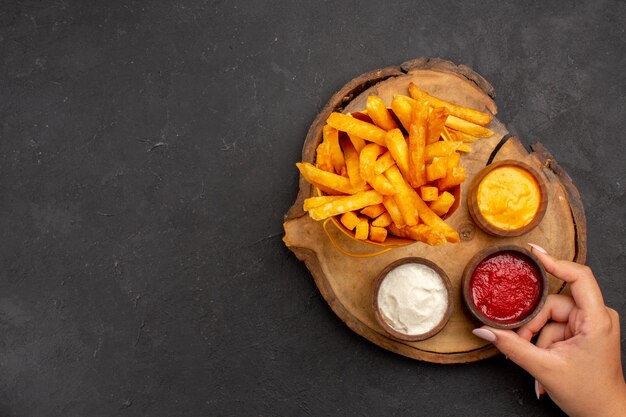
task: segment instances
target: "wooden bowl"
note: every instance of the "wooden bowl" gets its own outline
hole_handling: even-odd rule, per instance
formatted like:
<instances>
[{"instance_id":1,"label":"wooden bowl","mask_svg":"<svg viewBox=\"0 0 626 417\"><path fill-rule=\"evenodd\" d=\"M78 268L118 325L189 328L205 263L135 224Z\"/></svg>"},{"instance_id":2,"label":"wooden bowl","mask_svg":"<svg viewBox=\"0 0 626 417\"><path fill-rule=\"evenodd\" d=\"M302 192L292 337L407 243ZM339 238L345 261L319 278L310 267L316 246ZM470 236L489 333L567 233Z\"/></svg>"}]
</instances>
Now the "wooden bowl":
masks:
<instances>
[{"instance_id":1,"label":"wooden bowl","mask_svg":"<svg viewBox=\"0 0 626 417\"><path fill-rule=\"evenodd\" d=\"M454 307L453 292L451 281L445 272L437 265L433 262L427 259L418 257L407 257L396 260L385 267L379 274L374 282L372 304L375 317L379 325L390 335L396 339L407 341L419 341L427 339L435 335L444 328L453 312ZM440 322L433 328L427 332L419 334L405 334L396 330L387 323L379 309L378 296L381 285L389 272L402 265L411 263L424 265L435 271L441 278L447 291L447 308Z\"/></svg>"},{"instance_id":2,"label":"wooden bowl","mask_svg":"<svg viewBox=\"0 0 626 417\"><path fill-rule=\"evenodd\" d=\"M468 201L468 209L471 216L475 223L485 232L493 236L506 237L511 237L523 235L537 226L543 218L547 208L548 200L547 188L542 178L537 171L530 166L522 162L514 160L503 160L491 164L476 174L469 188ZM494 170L504 166L511 166L520 168L531 174L534 178L539 188L540 196L540 203L537 211L532 221L526 225L520 228L509 230L502 229L494 225L485 219L478 206L477 197L478 188L485 176Z\"/></svg>"},{"instance_id":3,"label":"wooden bowl","mask_svg":"<svg viewBox=\"0 0 626 417\"><path fill-rule=\"evenodd\" d=\"M543 306L547 297L549 284L547 275L543 266L537 257L529 251L521 247L510 245L499 245L493 247L487 248L479 252L469 261L464 270L462 278L462 293L464 302L473 317L484 324L495 328L506 329L511 329L519 327L533 319L536 316ZM471 278L477 266L484 260L490 256L502 252L513 252L526 258L538 270L541 280L541 291L540 296L535 306L531 312L516 322L504 323L492 320L486 317L477 309L472 300L470 292L470 284Z\"/></svg>"}]
</instances>

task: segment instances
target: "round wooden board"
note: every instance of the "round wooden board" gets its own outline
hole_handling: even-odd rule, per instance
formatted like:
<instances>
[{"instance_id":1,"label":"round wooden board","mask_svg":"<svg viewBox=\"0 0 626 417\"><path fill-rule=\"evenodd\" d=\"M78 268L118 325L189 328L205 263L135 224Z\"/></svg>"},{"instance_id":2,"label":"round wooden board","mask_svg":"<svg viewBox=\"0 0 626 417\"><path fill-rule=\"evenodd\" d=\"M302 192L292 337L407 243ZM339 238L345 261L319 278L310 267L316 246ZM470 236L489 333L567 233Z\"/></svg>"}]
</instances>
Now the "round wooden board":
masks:
<instances>
[{"instance_id":1,"label":"round wooden board","mask_svg":"<svg viewBox=\"0 0 626 417\"><path fill-rule=\"evenodd\" d=\"M466 167L467 179L462 187L460 208L446 221L461 234L461 243L435 247L418 242L372 257L357 258L344 255L332 245L320 222L313 221L302 209L303 200L313 194L313 189L301 176L299 193L294 204L286 216L284 242L310 270L321 293L335 313L354 331L383 348L411 358L437 363L466 363L490 357L498 353L493 346L473 336L471 331L481 324L473 321L463 304L461 296L461 278L464 267L473 255L483 248L498 244L512 244L526 247L528 242L539 244L556 257L584 263L586 253L586 222L579 194L568 176L540 144L533 145L533 152L527 152L517 139L509 135L505 126L495 118L488 127L494 131L494 135L471 144L473 151L463 156L461 164ZM438 264L449 276L454 288L454 313L445 328L437 335L427 340L418 342L406 342L394 339L379 326L374 317L371 304L371 296L374 278L387 265L397 259L411 256L425 257ZM431 94L456 103L496 114L497 108L493 100L493 90L489 83L469 68L438 59L417 59L401 65L371 72L356 78L335 94L313 123L304 143L302 161L314 162L315 150L321 139L321 129L331 111L351 112L364 109L367 96L372 94L379 95L388 106L394 94L408 94L408 85L411 80ZM531 165L543 176L548 189L549 202L544 218L537 227L525 235L509 238L500 238L487 235L473 224L467 208L467 187L473 176L490 162L505 159L515 159ZM352 240L331 225L329 231L336 242L350 253L375 253L379 248ZM550 276L550 293L565 291L562 281Z\"/></svg>"}]
</instances>

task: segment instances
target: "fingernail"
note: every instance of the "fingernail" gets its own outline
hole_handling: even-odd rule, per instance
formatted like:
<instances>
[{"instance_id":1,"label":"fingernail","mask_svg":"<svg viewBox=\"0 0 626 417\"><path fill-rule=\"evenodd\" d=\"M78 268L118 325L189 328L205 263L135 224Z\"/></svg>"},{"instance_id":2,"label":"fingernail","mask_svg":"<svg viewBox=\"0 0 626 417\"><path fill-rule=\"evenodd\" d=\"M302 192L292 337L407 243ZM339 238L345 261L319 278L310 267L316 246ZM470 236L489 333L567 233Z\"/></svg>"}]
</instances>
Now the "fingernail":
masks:
<instances>
[{"instance_id":1,"label":"fingernail","mask_svg":"<svg viewBox=\"0 0 626 417\"><path fill-rule=\"evenodd\" d=\"M492 331L485 329L481 328L477 328L472 331L473 334L477 337L492 343L496 340L496 336Z\"/></svg>"},{"instance_id":2,"label":"fingernail","mask_svg":"<svg viewBox=\"0 0 626 417\"><path fill-rule=\"evenodd\" d=\"M529 246L544 254L547 254L547 251L545 249L540 246L536 244L530 243L528 243Z\"/></svg>"},{"instance_id":3,"label":"fingernail","mask_svg":"<svg viewBox=\"0 0 626 417\"><path fill-rule=\"evenodd\" d=\"M535 378L534 385L535 393L538 400L540 399L539 386L538 382Z\"/></svg>"}]
</instances>

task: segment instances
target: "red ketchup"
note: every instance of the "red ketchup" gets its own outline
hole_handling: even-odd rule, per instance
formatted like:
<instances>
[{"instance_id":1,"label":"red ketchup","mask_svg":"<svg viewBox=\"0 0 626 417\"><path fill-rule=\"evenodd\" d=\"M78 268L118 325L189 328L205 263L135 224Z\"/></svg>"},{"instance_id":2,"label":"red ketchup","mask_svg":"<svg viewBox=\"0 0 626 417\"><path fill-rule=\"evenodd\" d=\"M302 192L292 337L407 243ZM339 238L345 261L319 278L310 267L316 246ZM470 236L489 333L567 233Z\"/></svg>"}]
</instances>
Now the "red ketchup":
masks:
<instances>
[{"instance_id":1,"label":"red ketchup","mask_svg":"<svg viewBox=\"0 0 626 417\"><path fill-rule=\"evenodd\" d=\"M541 276L536 266L525 256L516 252L504 251L491 255L478 264L471 277L470 284L470 295L473 303L481 314L488 319L498 323L507 324L518 322L532 312L539 300L542 291Z\"/></svg>"}]
</instances>

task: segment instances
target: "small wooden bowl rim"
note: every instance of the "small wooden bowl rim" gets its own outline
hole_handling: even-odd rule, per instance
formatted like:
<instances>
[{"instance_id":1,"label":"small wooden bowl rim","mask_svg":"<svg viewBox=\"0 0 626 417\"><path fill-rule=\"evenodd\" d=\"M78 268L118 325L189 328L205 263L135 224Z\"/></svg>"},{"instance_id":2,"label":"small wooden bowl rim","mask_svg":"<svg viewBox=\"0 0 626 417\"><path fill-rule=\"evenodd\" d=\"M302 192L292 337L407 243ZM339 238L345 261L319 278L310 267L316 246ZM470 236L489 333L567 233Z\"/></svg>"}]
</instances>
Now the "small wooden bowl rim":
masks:
<instances>
[{"instance_id":1,"label":"small wooden bowl rim","mask_svg":"<svg viewBox=\"0 0 626 417\"><path fill-rule=\"evenodd\" d=\"M425 258L417 257L407 257L396 260L385 267L378 275L374 283L372 304L375 317L380 326L389 334L394 338L405 341L419 341L427 339L434 336L443 329L449 320L454 310L453 289L449 278L443 269L433 262ZM422 334L410 335L399 332L390 326L385 320L380 311L378 303L378 295L382 282L390 271L401 265L410 263L421 264L434 270L439 275L443 282L447 292L447 308L440 322L431 330Z\"/></svg>"},{"instance_id":2,"label":"small wooden bowl rim","mask_svg":"<svg viewBox=\"0 0 626 417\"><path fill-rule=\"evenodd\" d=\"M503 237L513 237L522 235L528 232L534 228L540 223L544 216L547 208L548 200L547 188L540 174L533 168L527 164L514 160L503 160L491 164L481 170L474 178L469 188L468 201L468 209L471 216L475 223L485 232L491 235ZM539 187L540 195L540 204L536 213L532 221L526 225L518 229L508 230L502 229L492 224L486 220L480 211L477 201L477 192L480 184L486 175L495 169L503 166L515 166L525 170L531 174Z\"/></svg>"},{"instance_id":3,"label":"small wooden bowl rim","mask_svg":"<svg viewBox=\"0 0 626 417\"><path fill-rule=\"evenodd\" d=\"M525 324L534 318L542 308L547 298L549 282L545 269L537 257L528 250L519 246L509 245L498 245L481 250L469 261L464 270L462 280L462 290L464 302L467 307L474 318L486 325L496 328L503 329L511 329L519 327ZM478 311L471 298L470 291L470 282L473 273L478 264L488 257L500 252L515 252L523 255L529 259L535 266L539 272L541 279L542 288L540 297L532 312L519 321L512 323L502 323L491 320L485 317Z\"/></svg>"}]
</instances>

